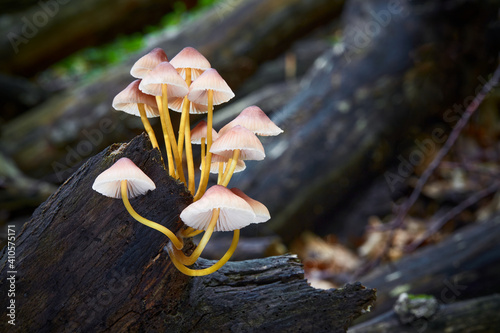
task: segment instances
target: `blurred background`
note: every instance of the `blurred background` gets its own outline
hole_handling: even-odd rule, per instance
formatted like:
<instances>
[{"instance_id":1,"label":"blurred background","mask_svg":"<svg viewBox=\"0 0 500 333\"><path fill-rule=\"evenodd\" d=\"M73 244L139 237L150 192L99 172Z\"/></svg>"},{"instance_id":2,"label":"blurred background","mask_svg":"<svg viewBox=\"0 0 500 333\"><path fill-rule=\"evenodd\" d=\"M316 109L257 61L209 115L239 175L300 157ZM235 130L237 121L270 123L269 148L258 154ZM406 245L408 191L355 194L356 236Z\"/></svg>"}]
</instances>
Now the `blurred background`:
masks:
<instances>
[{"instance_id":1,"label":"blurred background","mask_svg":"<svg viewBox=\"0 0 500 333\"><path fill-rule=\"evenodd\" d=\"M0 224L4 241L8 224L24 225L36 208L86 160L115 142L127 142L143 131L140 119L111 109L112 98L132 81L128 70L137 59L155 47L163 48L170 59L186 46L196 47L222 75L237 96L228 103L215 108L215 129L219 129L247 106L258 105L286 132L280 136L262 139L268 157L262 162L247 162L247 170L235 176L229 185L238 187L270 208L271 222L246 229L235 260L293 252L302 258L309 281L318 287L331 288L359 279L367 286L379 289L379 305L374 314L389 309L397 294L386 279L388 267L411 268L433 277L423 282L419 275L407 274L406 291L438 295L445 288L443 283L474 271L457 301L499 292L490 282L500 277L499 269L484 270L500 259L500 250L494 239L500 235L498 216L500 208L499 175L500 94L497 87L490 90L452 148L434 172L401 225L389 224L441 147L468 106L487 83L498 64L500 45L499 1L468 1L296 0L145 0L76 1L58 0L34 1L1 1L0 7ZM471 253L466 253L452 266L438 254L454 247L453 235L478 237L470 240ZM221 236L204 256L220 257L230 241ZM432 273L416 266L415 257L441 263ZM156 131L160 132L159 121L152 121Z\"/></svg>"}]
</instances>

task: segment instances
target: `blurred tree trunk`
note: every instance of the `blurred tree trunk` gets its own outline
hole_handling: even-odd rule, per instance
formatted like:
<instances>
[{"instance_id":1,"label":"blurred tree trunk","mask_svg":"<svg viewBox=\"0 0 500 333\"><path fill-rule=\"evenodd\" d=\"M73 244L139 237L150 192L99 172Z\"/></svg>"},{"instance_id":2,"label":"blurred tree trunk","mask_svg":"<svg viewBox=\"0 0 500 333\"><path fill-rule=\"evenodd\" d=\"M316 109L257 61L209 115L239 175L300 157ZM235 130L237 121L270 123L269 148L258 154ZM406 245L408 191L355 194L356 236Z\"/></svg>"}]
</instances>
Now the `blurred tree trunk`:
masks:
<instances>
[{"instance_id":1,"label":"blurred tree trunk","mask_svg":"<svg viewBox=\"0 0 500 333\"><path fill-rule=\"evenodd\" d=\"M0 297L14 305L15 318L6 317L12 312L4 305L1 310L0 330L4 332L167 332L243 331L252 330L267 331L304 331L314 328L314 332L344 332L353 320L374 304L375 290L365 288L358 283L336 290L316 290L307 284L300 262L293 256L274 257L250 261L229 263L216 273L205 277L189 278L176 270L164 249L167 239L164 235L135 221L127 212L120 200L104 197L91 189L96 177L121 157L129 157L157 184L155 190L130 201L138 213L177 232L182 226L178 214L193 200L185 187L168 176L160 163L160 157L157 150L152 150L145 135L141 135L127 144L114 145L92 158L65 182L45 203L40 206L22 230L15 230L15 250L4 248L0 258ZM201 259L195 268L201 268L214 263ZM14 319L17 326L11 326L6 318ZM193 245L187 242L186 251ZM8 260L14 250L13 260Z\"/></svg>"},{"instance_id":2,"label":"blurred tree trunk","mask_svg":"<svg viewBox=\"0 0 500 333\"><path fill-rule=\"evenodd\" d=\"M326 229L325 225L344 222L336 220L335 211L344 202L349 202L350 194L363 190L368 182L385 171L388 164L399 163L399 172L386 179L386 184L392 191L412 174L414 166L433 156L459 118L460 112L456 109L469 102L496 66L500 47L497 11L500 1L485 2L471 1L443 1L403 2L395 7L384 0L354 0L347 3L343 15L345 41L323 55L301 83L302 89L273 119L286 131L276 138L265 138L267 157L264 161L256 164L248 163L244 176L237 178L233 186L238 186L253 198L266 203L273 217L269 226L289 241L306 229ZM414 134L428 118L443 122L443 127L435 126L433 132L428 134L426 147L416 146L421 160L397 161L405 140L415 142Z\"/></svg>"}]
</instances>

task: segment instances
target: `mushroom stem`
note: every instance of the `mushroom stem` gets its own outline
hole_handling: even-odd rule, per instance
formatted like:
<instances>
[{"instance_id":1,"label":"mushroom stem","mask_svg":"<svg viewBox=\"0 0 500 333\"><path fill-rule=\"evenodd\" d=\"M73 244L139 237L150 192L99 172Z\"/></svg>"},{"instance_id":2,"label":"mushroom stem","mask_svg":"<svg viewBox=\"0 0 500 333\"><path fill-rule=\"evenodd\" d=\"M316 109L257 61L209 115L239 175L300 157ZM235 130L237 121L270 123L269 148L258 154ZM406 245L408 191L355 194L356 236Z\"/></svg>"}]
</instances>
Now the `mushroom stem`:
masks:
<instances>
[{"instance_id":1,"label":"mushroom stem","mask_svg":"<svg viewBox=\"0 0 500 333\"><path fill-rule=\"evenodd\" d=\"M190 121L188 116L185 123L185 138L186 158L188 170L188 188L192 195L196 194L195 193L195 179L194 164L192 150L191 140L190 125Z\"/></svg>"},{"instance_id":2,"label":"mushroom stem","mask_svg":"<svg viewBox=\"0 0 500 333\"><path fill-rule=\"evenodd\" d=\"M138 107L140 114L141 120L146 131L147 132L153 147L153 148L157 148L159 149L158 143L154 132L152 127L146 115L146 113L145 108L143 103L138 103Z\"/></svg>"},{"instance_id":3,"label":"mushroom stem","mask_svg":"<svg viewBox=\"0 0 500 333\"><path fill-rule=\"evenodd\" d=\"M235 251L238 244L240 232L239 228L238 230L234 230L233 239L230 247L223 257L217 262L213 265L207 268L196 270L188 268L181 263L176 259L172 249L169 247L167 248L170 257L172 261L178 270L184 274L190 276L204 276L213 273L222 267L230 258Z\"/></svg>"},{"instance_id":4,"label":"mushroom stem","mask_svg":"<svg viewBox=\"0 0 500 333\"><path fill-rule=\"evenodd\" d=\"M219 162L218 165L218 179L217 184L220 184L223 178L224 170L224 164L223 162Z\"/></svg>"},{"instance_id":5,"label":"mushroom stem","mask_svg":"<svg viewBox=\"0 0 500 333\"><path fill-rule=\"evenodd\" d=\"M193 201L197 201L203 194L201 190L204 177L204 173L206 172L205 167L206 163L205 154L206 150L205 149L205 139L203 136L201 139L201 172L198 189L195 196L194 195Z\"/></svg>"},{"instance_id":6,"label":"mushroom stem","mask_svg":"<svg viewBox=\"0 0 500 333\"><path fill-rule=\"evenodd\" d=\"M129 201L127 192L127 180L122 180L120 184L121 186L121 192L122 200L127 210L132 217L139 222L149 227L161 232L169 238L175 247L175 248L179 250L183 248L183 241L176 237L174 233L167 228L157 223L147 219L138 214L132 207Z\"/></svg>"},{"instance_id":7,"label":"mushroom stem","mask_svg":"<svg viewBox=\"0 0 500 333\"><path fill-rule=\"evenodd\" d=\"M203 232L205 230L198 230L191 227L188 227L180 232L180 236L183 238L186 238L193 237Z\"/></svg>"},{"instance_id":8,"label":"mushroom stem","mask_svg":"<svg viewBox=\"0 0 500 333\"><path fill-rule=\"evenodd\" d=\"M212 235L218 219L220 212L220 208L212 210L212 216L209 224L205 233L196 248L190 256L186 256L182 251L178 250L174 250L174 254L177 259L184 265L188 266L194 264L199 257L206 246Z\"/></svg>"},{"instance_id":9,"label":"mushroom stem","mask_svg":"<svg viewBox=\"0 0 500 333\"><path fill-rule=\"evenodd\" d=\"M166 150L169 173L170 176L176 178L175 173L174 159L173 159L171 146L170 144L170 140L168 134L166 122L164 114L163 109L162 99L161 96L156 96L156 99L159 110L162 129L164 137L165 146Z\"/></svg>"},{"instance_id":10,"label":"mushroom stem","mask_svg":"<svg viewBox=\"0 0 500 333\"><path fill-rule=\"evenodd\" d=\"M222 181L221 185L227 187L228 184L235 170L238 159L240 154L240 150L238 149L237 149L233 151L232 161L230 167L229 165L227 176L226 174Z\"/></svg>"},{"instance_id":11,"label":"mushroom stem","mask_svg":"<svg viewBox=\"0 0 500 333\"><path fill-rule=\"evenodd\" d=\"M168 93L167 88L168 88L167 84L162 84L162 112L164 116L167 133L168 138L170 141L170 145L171 145L177 170L177 174L181 181L185 183L185 180L183 170L182 161L180 157L177 144L174 133L170 116L168 109Z\"/></svg>"},{"instance_id":12,"label":"mushroom stem","mask_svg":"<svg viewBox=\"0 0 500 333\"><path fill-rule=\"evenodd\" d=\"M186 132L185 125L186 119L190 118L189 117L189 111L190 107L189 106L190 102L187 98L187 95L185 95L183 103L183 107L181 115L179 130L178 144L179 154L182 158L185 130ZM185 72L186 76L185 80L188 87L190 86L191 82L191 69L186 67Z\"/></svg>"},{"instance_id":13,"label":"mushroom stem","mask_svg":"<svg viewBox=\"0 0 500 333\"><path fill-rule=\"evenodd\" d=\"M208 97L208 103L207 108L208 112L207 119L207 147L206 151L205 164L202 170L202 181L198 190L196 197L200 198L204 193L208 184L209 177L211 164L211 160L212 154L210 150L212 143L213 114L213 99L214 91L210 88L207 93Z\"/></svg>"}]
</instances>

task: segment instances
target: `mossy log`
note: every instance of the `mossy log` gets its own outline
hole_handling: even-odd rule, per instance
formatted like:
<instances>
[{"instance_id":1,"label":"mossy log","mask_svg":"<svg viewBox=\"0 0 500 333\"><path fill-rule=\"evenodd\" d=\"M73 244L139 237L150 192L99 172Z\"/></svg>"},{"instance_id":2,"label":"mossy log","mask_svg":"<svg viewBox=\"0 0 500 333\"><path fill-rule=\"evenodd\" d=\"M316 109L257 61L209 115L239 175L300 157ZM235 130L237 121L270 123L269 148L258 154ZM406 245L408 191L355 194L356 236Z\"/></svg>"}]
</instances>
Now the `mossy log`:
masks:
<instances>
[{"instance_id":1,"label":"mossy log","mask_svg":"<svg viewBox=\"0 0 500 333\"><path fill-rule=\"evenodd\" d=\"M433 156L459 118L464 107L487 81L488 76L497 66L500 48L498 19L496 13L500 1L484 2L455 1L450 3L445 1L402 2L395 9L385 0L354 0L346 3L342 16L344 43L333 48L320 57L301 84L301 91L272 117L285 132L278 137L264 139L268 157L260 163L248 163L244 177L235 178L234 184L259 201L265 202L273 217L269 226L288 242L308 228L320 233L334 224L344 223L335 216L336 209L350 200L352 193L363 191L371 180L384 173L388 165L399 163L398 156L405 149L418 150L419 159L403 162L402 171L386 179L386 184L392 191L412 174L414 165L420 165ZM430 133L424 133L419 140L430 141L425 148L412 146L424 122L431 120L434 124Z\"/></svg>"},{"instance_id":2,"label":"mossy log","mask_svg":"<svg viewBox=\"0 0 500 333\"><path fill-rule=\"evenodd\" d=\"M353 327L349 329L349 333L381 333L390 332L407 333L422 332L431 333L454 332L475 332L479 333L496 332L500 326L500 318L497 313L500 309L500 295L496 294L490 296L480 297L469 300L446 304L442 304L434 315L429 318L416 318L413 321L403 324L395 312L391 311L362 324Z\"/></svg>"},{"instance_id":3,"label":"mossy log","mask_svg":"<svg viewBox=\"0 0 500 333\"><path fill-rule=\"evenodd\" d=\"M406 256L397 262L383 266L360 278L367 286L377 289L377 306L363 319L368 319L388 311L400 293L421 294L433 295L441 303L445 304L477 297L500 293L500 285L496 282L500 281L500 245L498 241L500 237L500 216L496 216L490 220L468 226L462 229L435 245L424 248L412 254Z\"/></svg>"},{"instance_id":4,"label":"mossy log","mask_svg":"<svg viewBox=\"0 0 500 333\"><path fill-rule=\"evenodd\" d=\"M182 227L178 214L193 200L184 185L168 177L163 167L157 150L152 150L146 135L141 135L127 144L114 145L90 159L74 174L44 203L38 208L22 230L14 230L15 255L7 246L2 252L0 262L0 297L16 307L13 313L4 302L1 311L0 332L146 332L263 331L292 331L343 332L353 320L375 302L375 291L356 284L346 286L342 289L322 291L310 287L304 277L301 265L294 256L273 257L243 262L230 262L219 271L206 277L190 278L177 271L164 249L167 239L164 235L137 222L130 217L120 200L104 197L91 189L94 179L117 160L126 156L136 163L156 184L157 189L130 201L139 214L164 225L175 232ZM9 313L15 314L13 327L6 319ZM200 260L197 268L210 265L210 261ZM186 242L186 251L192 246L192 242ZM14 260L9 260L9 252Z\"/></svg>"}]
</instances>

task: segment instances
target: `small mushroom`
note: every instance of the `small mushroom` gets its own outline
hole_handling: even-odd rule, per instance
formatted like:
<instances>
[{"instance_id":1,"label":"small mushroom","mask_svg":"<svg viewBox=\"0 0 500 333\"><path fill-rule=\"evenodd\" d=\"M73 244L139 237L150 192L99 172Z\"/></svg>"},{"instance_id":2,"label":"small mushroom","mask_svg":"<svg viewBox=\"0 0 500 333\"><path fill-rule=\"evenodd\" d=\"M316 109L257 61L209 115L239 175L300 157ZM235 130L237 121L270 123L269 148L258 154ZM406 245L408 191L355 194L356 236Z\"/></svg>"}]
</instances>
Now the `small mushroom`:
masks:
<instances>
[{"instance_id":1,"label":"small mushroom","mask_svg":"<svg viewBox=\"0 0 500 333\"><path fill-rule=\"evenodd\" d=\"M237 125L229 130L223 135L219 136L212 146L211 153L220 155L231 159L231 163L226 173L222 178L220 185L227 186L235 170L238 159L245 160L263 160L265 157L265 151L260 141L253 132L241 126Z\"/></svg>"},{"instance_id":2,"label":"small mushroom","mask_svg":"<svg viewBox=\"0 0 500 333\"><path fill-rule=\"evenodd\" d=\"M177 249L183 248L183 242L176 237L174 233L167 228L157 223L143 217L136 212L130 204L129 199L144 194L149 191L156 189L154 182L128 158L123 157L106 170L101 173L95 180L92 187L94 190L106 196L114 198L121 198L127 210L131 216L139 222L149 227L159 231L166 235L172 242Z\"/></svg>"},{"instance_id":3,"label":"small mushroom","mask_svg":"<svg viewBox=\"0 0 500 333\"><path fill-rule=\"evenodd\" d=\"M220 135L224 134L226 132L233 127L237 125L243 126L251 131L255 134L261 136L274 136L278 135L284 131L275 124L269 118L259 107L255 106L251 106L246 108L233 120L227 124L219 131Z\"/></svg>"},{"instance_id":4,"label":"small mushroom","mask_svg":"<svg viewBox=\"0 0 500 333\"><path fill-rule=\"evenodd\" d=\"M151 141L154 148L159 148L157 140L148 118L157 117L160 115L154 97L143 93L139 88L141 80L136 80L131 83L122 91L115 96L112 103L113 108L133 115L140 116L144 127Z\"/></svg>"},{"instance_id":5,"label":"small mushroom","mask_svg":"<svg viewBox=\"0 0 500 333\"><path fill-rule=\"evenodd\" d=\"M145 77L152 69L162 62L168 61L168 58L164 51L160 48L155 48L147 54L143 56L138 60L135 63L132 67L130 73L133 77L141 79Z\"/></svg>"},{"instance_id":6,"label":"small mushroom","mask_svg":"<svg viewBox=\"0 0 500 333\"><path fill-rule=\"evenodd\" d=\"M208 129L207 134L207 155L205 159L205 166L201 176L202 181L194 200L199 199L204 192L208 183L209 174L209 170L211 163L211 154L210 149L213 141L212 137L213 119L213 105L218 105L228 101L229 100L234 97L234 94L228 85L215 69L208 69L196 79L193 81L190 87L190 90L187 96L191 102L206 105L208 113L207 118L207 125Z\"/></svg>"},{"instance_id":7,"label":"small mushroom","mask_svg":"<svg viewBox=\"0 0 500 333\"><path fill-rule=\"evenodd\" d=\"M252 208L256 216L256 217L253 222L254 223L262 223L268 221L271 217L269 211L265 205L258 201L247 196L244 192L237 188L231 188L230 190L235 194L244 199Z\"/></svg>"}]
</instances>

